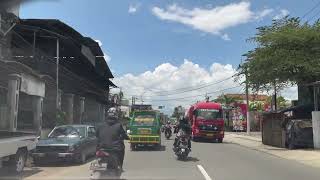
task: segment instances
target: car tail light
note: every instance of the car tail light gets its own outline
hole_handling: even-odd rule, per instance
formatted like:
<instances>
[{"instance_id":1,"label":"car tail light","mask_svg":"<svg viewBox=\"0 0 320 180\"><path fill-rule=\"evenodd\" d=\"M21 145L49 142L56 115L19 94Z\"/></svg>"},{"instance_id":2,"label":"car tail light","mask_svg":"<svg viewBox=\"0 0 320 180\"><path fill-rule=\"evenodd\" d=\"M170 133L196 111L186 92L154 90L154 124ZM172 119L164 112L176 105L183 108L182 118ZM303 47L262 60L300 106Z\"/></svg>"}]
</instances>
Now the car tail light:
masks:
<instances>
[{"instance_id":1,"label":"car tail light","mask_svg":"<svg viewBox=\"0 0 320 180\"><path fill-rule=\"evenodd\" d=\"M99 157L104 157L109 156L109 153L105 152L101 150L99 150L96 152L96 156Z\"/></svg>"}]
</instances>

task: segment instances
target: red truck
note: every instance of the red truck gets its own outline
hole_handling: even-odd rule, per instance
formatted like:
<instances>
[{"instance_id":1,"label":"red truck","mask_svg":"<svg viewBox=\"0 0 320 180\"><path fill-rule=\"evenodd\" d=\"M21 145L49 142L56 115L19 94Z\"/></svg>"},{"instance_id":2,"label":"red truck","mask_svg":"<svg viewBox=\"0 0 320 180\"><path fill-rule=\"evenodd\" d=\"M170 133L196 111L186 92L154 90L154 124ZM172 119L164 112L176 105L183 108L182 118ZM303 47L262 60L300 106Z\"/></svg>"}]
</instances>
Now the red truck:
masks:
<instances>
[{"instance_id":1,"label":"red truck","mask_svg":"<svg viewBox=\"0 0 320 180\"><path fill-rule=\"evenodd\" d=\"M186 116L189 121L190 121L192 128L192 136L191 136L193 141L196 141L201 139L216 140L220 143L222 143L224 136L224 122L222 110L222 106L218 103L210 102L200 102L191 106L187 112L186 111Z\"/></svg>"}]
</instances>

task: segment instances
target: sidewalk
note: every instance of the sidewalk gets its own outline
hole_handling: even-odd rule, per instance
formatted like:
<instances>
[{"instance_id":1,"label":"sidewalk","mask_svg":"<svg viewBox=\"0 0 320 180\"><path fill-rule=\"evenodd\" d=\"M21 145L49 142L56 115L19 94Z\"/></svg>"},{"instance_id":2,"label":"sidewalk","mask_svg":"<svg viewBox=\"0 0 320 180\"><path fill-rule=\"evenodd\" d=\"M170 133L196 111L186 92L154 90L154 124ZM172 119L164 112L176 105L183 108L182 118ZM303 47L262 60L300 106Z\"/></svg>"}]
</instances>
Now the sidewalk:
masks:
<instances>
[{"instance_id":1,"label":"sidewalk","mask_svg":"<svg viewBox=\"0 0 320 180\"><path fill-rule=\"evenodd\" d=\"M249 137L246 133L242 133L238 132L237 133L231 132L226 132L224 140L226 142L237 144L251 149L270 154L281 158L290 160L294 160L309 166L320 168L320 150L308 149L303 149L291 150L265 145L262 144L261 135L261 133L255 133L257 132L252 133Z\"/></svg>"}]
</instances>

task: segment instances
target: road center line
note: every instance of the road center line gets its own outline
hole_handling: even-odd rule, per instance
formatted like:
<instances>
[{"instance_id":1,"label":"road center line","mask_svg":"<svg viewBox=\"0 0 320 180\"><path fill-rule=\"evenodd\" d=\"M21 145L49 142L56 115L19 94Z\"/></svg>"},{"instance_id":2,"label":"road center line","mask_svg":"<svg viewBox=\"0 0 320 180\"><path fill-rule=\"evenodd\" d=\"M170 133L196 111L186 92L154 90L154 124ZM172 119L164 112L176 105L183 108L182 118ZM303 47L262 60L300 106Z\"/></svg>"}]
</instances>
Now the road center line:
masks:
<instances>
[{"instance_id":1,"label":"road center line","mask_svg":"<svg viewBox=\"0 0 320 180\"><path fill-rule=\"evenodd\" d=\"M212 180L210 176L209 176L205 170L201 165L197 165L197 166L199 170L202 174L204 176L205 180Z\"/></svg>"}]
</instances>

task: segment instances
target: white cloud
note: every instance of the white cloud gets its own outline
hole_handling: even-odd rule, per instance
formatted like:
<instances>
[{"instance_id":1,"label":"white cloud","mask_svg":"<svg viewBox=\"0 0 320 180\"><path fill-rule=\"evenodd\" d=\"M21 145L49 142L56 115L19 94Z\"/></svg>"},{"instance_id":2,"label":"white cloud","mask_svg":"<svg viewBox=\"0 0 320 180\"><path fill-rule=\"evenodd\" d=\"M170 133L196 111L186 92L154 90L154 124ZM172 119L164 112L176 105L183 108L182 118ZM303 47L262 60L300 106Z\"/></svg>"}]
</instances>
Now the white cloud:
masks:
<instances>
[{"instance_id":1,"label":"white cloud","mask_svg":"<svg viewBox=\"0 0 320 180\"><path fill-rule=\"evenodd\" d=\"M100 48L103 44L101 40L94 40L99 44Z\"/></svg>"},{"instance_id":2,"label":"white cloud","mask_svg":"<svg viewBox=\"0 0 320 180\"><path fill-rule=\"evenodd\" d=\"M104 58L107 63L109 63L111 60L111 58L108 54L104 53Z\"/></svg>"},{"instance_id":3,"label":"white cloud","mask_svg":"<svg viewBox=\"0 0 320 180\"><path fill-rule=\"evenodd\" d=\"M285 89L281 90L280 95L284 96L286 99L291 100L297 100L298 98L298 90L297 86L292 86L294 87L283 88Z\"/></svg>"},{"instance_id":4,"label":"white cloud","mask_svg":"<svg viewBox=\"0 0 320 180\"><path fill-rule=\"evenodd\" d=\"M145 103L151 103L156 106L161 105L166 106L165 112L171 112L174 107L178 105L182 105L185 107L196 102L198 100L203 100L206 93L213 92L209 95L214 98L223 92L228 93L239 93L242 87L238 87L233 89L217 92L214 91L237 86L240 86L232 78L218 84L199 89L194 91L186 92L179 94L172 94L178 92L172 90L180 89L180 93L182 88L189 87L188 90L192 87L198 87L204 84L220 81L230 77L236 72L236 69L229 64L223 65L225 64L213 63L209 68L201 67L200 65L196 64L189 60L185 60L180 66L175 66L169 63L164 63L158 66L154 69L137 75L130 74L126 74L120 77L116 77L113 81L117 86L121 87L126 95L131 99L131 95L143 96ZM160 100L177 99L176 98L186 98L177 100L163 101L156 101ZM160 90L163 93L159 93ZM197 96L195 97L190 97L191 96Z\"/></svg>"},{"instance_id":5,"label":"white cloud","mask_svg":"<svg viewBox=\"0 0 320 180\"><path fill-rule=\"evenodd\" d=\"M228 34L223 34L221 37L222 39L227 41L231 40Z\"/></svg>"},{"instance_id":6,"label":"white cloud","mask_svg":"<svg viewBox=\"0 0 320 180\"><path fill-rule=\"evenodd\" d=\"M257 20L260 20L269 15L275 10L272 9L265 9L260 12L256 14L258 15L255 17Z\"/></svg>"},{"instance_id":7,"label":"white cloud","mask_svg":"<svg viewBox=\"0 0 320 180\"><path fill-rule=\"evenodd\" d=\"M107 53L103 52L104 56L106 62L109 63L111 60L111 58ZM100 45L98 46L102 47L103 44L101 40L94 40Z\"/></svg>"},{"instance_id":8,"label":"white cloud","mask_svg":"<svg viewBox=\"0 0 320 180\"><path fill-rule=\"evenodd\" d=\"M239 83L235 82L233 78L227 79L236 73L236 68L229 64L214 63L209 67L203 67L189 60L185 59L181 65L175 66L169 63L165 63L161 64L154 69L136 75L129 73L115 78L113 81L116 85L122 88L126 97L130 99L132 95L138 96L138 98L142 95L144 102L152 104L156 107L163 104L165 107L164 112L171 114L174 107L181 105L187 107L199 100L204 100L204 96L207 92L212 99L223 93L244 93L244 87L239 87ZM279 94L290 100L297 99L297 86L283 89ZM186 91L204 84L209 84L213 84L207 87L188 92L178 93L176 92ZM224 81L216 84L214 82ZM141 103L138 99L137 103ZM163 100L165 101L158 101Z\"/></svg>"},{"instance_id":9,"label":"white cloud","mask_svg":"<svg viewBox=\"0 0 320 180\"><path fill-rule=\"evenodd\" d=\"M138 10L140 8L140 4L130 4L128 9L128 13L133 14L135 14Z\"/></svg>"},{"instance_id":10,"label":"white cloud","mask_svg":"<svg viewBox=\"0 0 320 180\"><path fill-rule=\"evenodd\" d=\"M230 40L225 33L222 33L222 31L228 28L247 23L254 20L261 19L269 14L274 10L270 9L263 9L262 11L257 13L252 11L250 8L250 2L244 1L245 2L233 3L223 6L218 6L214 7L186 9L175 4L169 6L165 9L158 7L153 7L152 12L155 16L162 20L177 22L191 27L198 30L208 33L221 36L224 40Z\"/></svg>"},{"instance_id":11,"label":"white cloud","mask_svg":"<svg viewBox=\"0 0 320 180\"><path fill-rule=\"evenodd\" d=\"M289 15L289 11L286 9L281 9L279 14L278 14L273 17L273 19L278 20L276 19L280 19L288 15Z\"/></svg>"}]
</instances>

